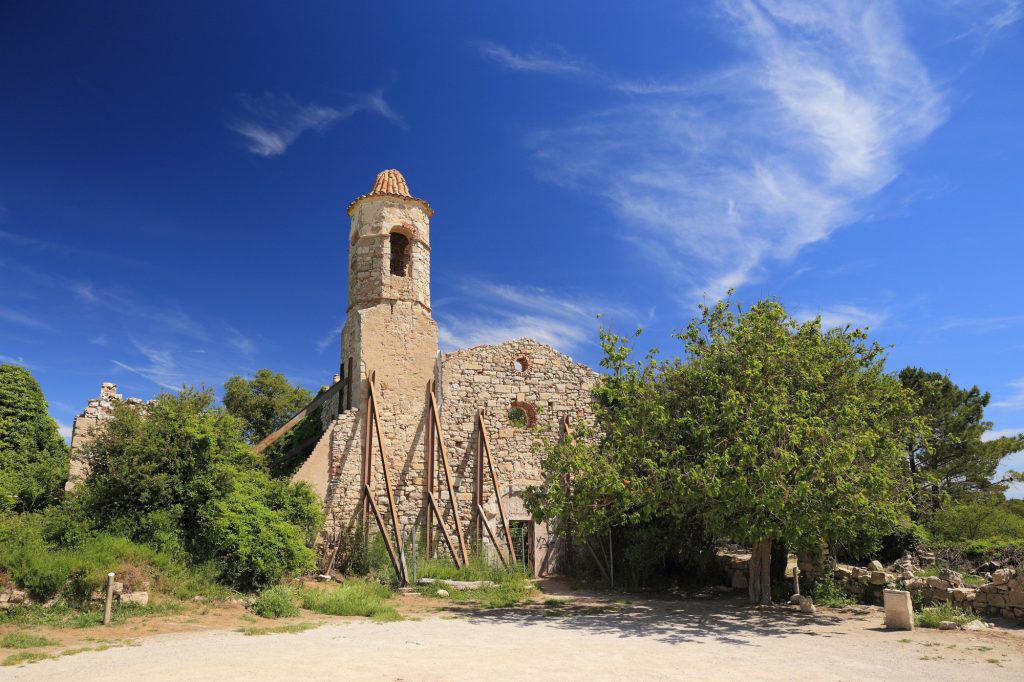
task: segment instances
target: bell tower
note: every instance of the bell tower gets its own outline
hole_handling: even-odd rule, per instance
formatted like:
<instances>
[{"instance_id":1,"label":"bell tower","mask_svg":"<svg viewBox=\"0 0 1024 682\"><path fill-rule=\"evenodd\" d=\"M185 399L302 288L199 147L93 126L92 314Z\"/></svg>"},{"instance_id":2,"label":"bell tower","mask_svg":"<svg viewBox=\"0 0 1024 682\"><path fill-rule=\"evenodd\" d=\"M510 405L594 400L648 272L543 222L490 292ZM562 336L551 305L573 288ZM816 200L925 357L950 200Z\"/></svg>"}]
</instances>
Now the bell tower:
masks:
<instances>
[{"instance_id":1,"label":"bell tower","mask_svg":"<svg viewBox=\"0 0 1024 682\"><path fill-rule=\"evenodd\" d=\"M431 315L430 298L430 256L429 233L432 210L427 202L411 195L404 177L399 171L391 169L379 172L370 192L355 199L347 208L351 223L349 235L347 316L342 335L341 361L344 373L352 380L352 407L360 407L365 403L368 372L375 372L382 409L401 410L410 418L423 412L426 385L433 378L438 350L437 326Z\"/></svg>"}]
</instances>

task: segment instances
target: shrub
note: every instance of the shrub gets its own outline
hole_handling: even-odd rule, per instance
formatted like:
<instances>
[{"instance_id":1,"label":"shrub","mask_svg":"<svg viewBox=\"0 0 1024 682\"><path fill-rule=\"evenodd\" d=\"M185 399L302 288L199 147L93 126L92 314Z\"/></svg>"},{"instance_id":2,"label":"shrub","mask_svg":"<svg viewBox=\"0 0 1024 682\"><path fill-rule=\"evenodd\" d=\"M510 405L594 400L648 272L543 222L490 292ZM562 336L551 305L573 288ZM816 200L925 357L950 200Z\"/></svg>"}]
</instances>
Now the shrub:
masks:
<instances>
[{"instance_id":1,"label":"shrub","mask_svg":"<svg viewBox=\"0 0 1024 682\"><path fill-rule=\"evenodd\" d=\"M851 594L847 592L840 582L836 580L834 574L828 573L814 583L809 595L816 604L824 606L839 607L856 603L857 601Z\"/></svg>"},{"instance_id":2,"label":"shrub","mask_svg":"<svg viewBox=\"0 0 1024 682\"><path fill-rule=\"evenodd\" d=\"M946 601L934 606L923 608L920 612L915 614L915 623L917 627L938 628L941 621L953 621L958 627L972 621L980 620L980 616L971 612L962 610L954 607Z\"/></svg>"},{"instance_id":3,"label":"shrub","mask_svg":"<svg viewBox=\"0 0 1024 682\"><path fill-rule=\"evenodd\" d=\"M346 616L360 616L369 617L379 621L400 620L400 615L388 601L392 595L391 589L375 581L353 579L333 588L320 589L312 588L303 589L300 595L303 608L327 615Z\"/></svg>"},{"instance_id":4,"label":"shrub","mask_svg":"<svg viewBox=\"0 0 1024 682\"><path fill-rule=\"evenodd\" d=\"M272 585L286 575L311 571L315 566L314 553L309 547L322 522L315 494L306 486L270 478L260 459L242 439L242 421L212 406L213 392L185 388L177 395L163 394L143 411L129 405L118 405L105 429L87 447L93 470L76 501L91 526L147 544L171 555L184 555L195 564L213 561L220 567L219 578L234 587L247 590Z\"/></svg>"},{"instance_id":5,"label":"shrub","mask_svg":"<svg viewBox=\"0 0 1024 682\"><path fill-rule=\"evenodd\" d=\"M92 592L102 590L108 572L113 572L131 589L140 589L145 582L151 582L153 588L183 598L198 594L213 596L221 595L224 591L212 583L213 576L208 565L188 567L181 557L165 553L122 537L101 533L92 534L89 539L72 548L47 542L46 533L49 511L45 514L26 514L0 519L0 570L9 575L12 581L28 590L33 601L44 601L59 595L69 604L81 606L88 602Z\"/></svg>"},{"instance_id":6,"label":"shrub","mask_svg":"<svg viewBox=\"0 0 1024 682\"><path fill-rule=\"evenodd\" d=\"M299 615L299 609L296 603L296 597L294 592L285 586L274 586L261 592L248 608L261 617L270 618L293 617Z\"/></svg>"}]
</instances>

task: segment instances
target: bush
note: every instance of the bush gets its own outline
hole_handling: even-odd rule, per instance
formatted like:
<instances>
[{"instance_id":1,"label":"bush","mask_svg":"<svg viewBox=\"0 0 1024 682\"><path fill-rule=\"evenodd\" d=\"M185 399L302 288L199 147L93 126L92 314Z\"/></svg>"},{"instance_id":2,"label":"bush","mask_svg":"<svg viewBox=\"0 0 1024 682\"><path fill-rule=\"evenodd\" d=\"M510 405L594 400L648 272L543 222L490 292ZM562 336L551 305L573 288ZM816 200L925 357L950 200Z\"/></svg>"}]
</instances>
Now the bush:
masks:
<instances>
[{"instance_id":1,"label":"bush","mask_svg":"<svg viewBox=\"0 0 1024 682\"><path fill-rule=\"evenodd\" d=\"M840 582L836 580L834 574L828 573L814 583L809 595L816 604L824 606L839 607L857 603L857 600L849 593L845 589Z\"/></svg>"},{"instance_id":2,"label":"bush","mask_svg":"<svg viewBox=\"0 0 1024 682\"><path fill-rule=\"evenodd\" d=\"M360 616L369 617L379 621L400 620L400 616L393 606L387 603L392 595L392 590L376 581L366 580L349 580L337 587L324 589L306 588L300 592L302 607L325 615L346 616Z\"/></svg>"},{"instance_id":3,"label":"bush","mask_svg":"<svg viewBox=\"0 0 1024 682\"><path fill-rule=\"evenodd\" d=\"M977 551L1006 545L1019 544L1024 536L1024 518L1014 512L1014 508L999 499L980 499L947 505L933 514L928 523L930 529L938 542L946 542L972 549L967 553L982 553Z\"/></svg>"},{"instance_id":4,"label":"bush","mask_svg":"<svg viewBox=\"0 0 1024 682\"><path fill-rule=\"evenodd\" d=\"M499 563L491 563L483 553L472 553L468 563L462 568L456 567L448 557L441 557L425 562L418 567L417 574L422 577L433 578L439 582L417 588L420 593L429 596L436 596L438 589L446 589L449 593L448 599L457 603L474 603L486 608L506 608L517 604L525 600L531 587L525 566L517 563L507 567ZM449 580L470 581L484 580L494 582L496 585L470 590L459 590L452 588L445 582Z\"/></svg>"},{"instance_id":5,"label":"bush","mask_svg":"<svg viewBox=\"0 0 1024 682\"><path fill-rule=\"evenodd\" d=\"M316 558L309 546L320 527L320 505L309 487L270 478L261 460L242 439L242 421L212 406L213 392L185 388L177 395L164 394L143 410L129 405L118 405L105 429L87 447L93 472L72 503L79 506L89 526L154 546L160 551L187 557L193 563L217 562L220 580L239 589L248 590L272 585L286 575L314 570Z\"/></svg>"},{"instance_id":6,"label":"bush","mask_svg":"<svg viewBox=\"0 0 1024 682\"><path fill-rule=\"evenodd\" d=\"M972 621L981 620L979 615L953 607L947 602L943 602L935 606L923 608L920 612L915 614L915 625L919 627L932 628L938 628L941 621L953 621L958 627Z\"/></svg>"},{"instance_id":7,"label":"bush","mask_svg":"<svg viewBox=\"0 0 1024 682\"><path fill-rule=\"evenodd\" d=\"M13 581L27 590L34 601L45 601L58 595L71 605L85 605L92 592L102 590L108 572L113 572L132 589L139 589L147 582L153 582L152 588L184 598L197 594L216 596L224 592L211 581L212 576L209 566L188 567L181 557L165 553L122 537L95 532L72 548L46 541L52 509L43 514L24 514L0 519L0 571L8 574Z\"/></svg>"},{"instance_id":8,"label":"bush","mask_svg":"<svg viewBox=\"0 0 1024 682\"><path fill-rule=\"evenodd\" d=\"M299 615L300 611L296 603L296 594L288 588L283 586L274 586L263 591L258 596L249 606L250 610L262 617L269 618L293 617Z\"/></svg>"}]
</instances>

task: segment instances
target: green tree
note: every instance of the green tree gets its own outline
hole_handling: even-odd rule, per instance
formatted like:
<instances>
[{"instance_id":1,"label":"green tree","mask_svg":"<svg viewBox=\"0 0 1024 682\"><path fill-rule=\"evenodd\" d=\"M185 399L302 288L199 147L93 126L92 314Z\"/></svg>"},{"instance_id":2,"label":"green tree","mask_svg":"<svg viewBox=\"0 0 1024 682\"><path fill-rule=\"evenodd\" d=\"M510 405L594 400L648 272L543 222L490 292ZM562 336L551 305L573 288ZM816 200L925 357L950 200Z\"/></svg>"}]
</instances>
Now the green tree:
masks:
<instances>
[{"instance_id":1,"label":"green tree","mask_svg":"<svg viewBox=\"0 0 1024 682\"><path fill-rule=\"evenodd\" d=\"M707 308L679 336L685 343L688 362L672 376L677 418L684 422L689 447L696 455L682 477L684 488L700 491L707 507L706 522L713 535L753 544L748 596L755 603L770 603L770 555L773 540L796 550L818 550L823 542L842 544L881 536L910 510L903 444L915 428L913 395L884 370L884 349L856 328L822 330L820 318L801 323L789 316L778 301L764 299L745 312L724 301Z\"/></svg>"},{"instance_id":2,"label":"green tree","mask_svg":"<svg viewBox=\"0 0 1024 682\"><path fill-rule=\"evenodd\" d=\"M946 375L908 366L898 374L903 385L914 392L919 398L918 414L923 418L923 428L908 441L909 466L917 487L914 497L919 513L932 513L942 505L944 499L964 500L975 495L1004 491L1013 475L995 481L997 465L1006 455L1024 449L1024 434L1013 437L1004 437L985 442L981 441L983 434L992 428L992 423L984 420L984 409L990 401L990 394L981 392L977 385L967 389L959 387Z\"/></svg>"},{"instance_id":3,"label":"green tree","mask_svg":"<svg viewBox=\"0 0 1024 682\"><path fill-rule=\"evenodd\" d=\"M310 545L320 525L319 503L309 487L271 478L261 460L243 440L241 420L213 406L213 391L184 389L177 395L164 394L145 408L119 404L105 429L85 448L92 467L90 477L80 491L82 505L94 527L154 545L160 549L185 552L195 561L215 560L222 569L222 579L240 588L252 588L273 583L285 575L311 570L315 562Z\"/></svg>"},{"instance_id":4,"label":"green tree","mask_svg":"<svg viewBox=\"0 0 1024 682\"><path fill-rule=\"evenodd\" d=\"M309 391L299 386L293 386L284 375L267 369L259 369L251 380L238 376L231 377L224 385L223 403L228 412L243 421L243 435L248 442L257 443L287 422L289 418L309 403L313 397Z\"/></svg>"},{"instance_id":5,"label":"green tree","mask_svg":"<svg viewBox=\"0 0 1024 682\"><path fill-rule=\"evenodd\" d=\"M823 542L849 544L876 540L909 512L909 485L904 458L906 441L917 427L912 394L884 370L884 350L857 329L821 330L820 320L798 323L776 301L766 299L745 312L725 301L706 308L677 336L685 343L685 360L658 361L652 353L643 362L631 363L627 339L603 333L606 375L595 392L599 433L593 444L575 437L551 448L544 464L547 486L530 494L531 509L540 516L567 516L571 526L595 534L621 524L672 523L693 537L711 537L753 544L750 601L770 602L770 559L773 542L798 550L819 550ZM686 521L700 525L701 533L685 526Z\"/></svg>"},{"instance_id":6,"label":"green tree","mask_svg":"<svg viewBox=\"0 0 1024 682\"><path fill-rule=\"evenodd\" d=\"M48 414L48 407L40 386L24 367L3 363L0 367L0 510L32 511L51 503L59 497L62 484L67 477L69 458L68 448L59 434L57 424Z\"/></svg>"}]
</instances>

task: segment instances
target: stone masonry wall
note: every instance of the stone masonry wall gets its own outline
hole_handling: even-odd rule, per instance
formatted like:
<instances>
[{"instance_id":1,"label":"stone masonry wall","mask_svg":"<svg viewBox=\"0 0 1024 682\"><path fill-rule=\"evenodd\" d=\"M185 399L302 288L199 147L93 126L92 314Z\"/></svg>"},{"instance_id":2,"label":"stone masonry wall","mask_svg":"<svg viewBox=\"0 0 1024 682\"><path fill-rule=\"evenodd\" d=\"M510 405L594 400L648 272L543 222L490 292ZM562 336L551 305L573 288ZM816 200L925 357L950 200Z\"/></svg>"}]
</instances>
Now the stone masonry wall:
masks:
<instances>
[{"instance_id":1,"label":"stone masonry wall","mask_svg":"<svg viewBox=\"0 0 1024 682\"><path fill-rule=\"evenodd\" d=\"M473 542L471 525L477 437L476 415L479 408L485 408L489 440L505 508L511 520L531 520L522 503L521 493L528 485L541 483L542 440L560 438L559 419L563 415L593 423L591 393L599 375L551 348L526 338L493 346L480 346L443 355L438 369L440 376L438 395L440 418L466 541ZM379 381L378 410L388 455L399 518L404 538L410 538L414 527L422 534L425 482L427 382L423 380L417 405L414 383L397 390ZM359 518L362 489L360 470L365 423L365 402L339 415L331 424L329 479L326 503L328 533L354 527ZM558 572L559 547L542 523L534 532L535 573L542 574ZM377 505L390 527L387 498L379 452L375 444L372 487ZM437 463L436 497L449 530L454 534L454 521L443 479L442 466ZM514 402L535 407L536 425L512 426L507 413ZM499 526L497 500L488 477L484 508L493 529L504 539ZM408 442L408 449L398 450L390 446ZM484 546L491 544L484 535Z\"/></svg>"},{"instance_id":2,"label":"stone masonry wall","mask_svg":"<svg viewBox=\"0 0 1024 682\"><path fill-rule=\"evenodd\" d=\"M589 368L545 345L529 339L520 339L492 346L479 346L446 354L442 359L439 397L442 423L464 526L468 531L472 511L478 429L476 423L477 409L484 408L489 441L505 510L512 520L530 520L520 495L527 486L542 483L543 442L561 438L559 419L567 415L573 423L581 419L593 426L592 392L599 376ZM535 572L539 574L558 572L557 558L561 553L553 534L549 534L545 524L537 524L534 537ZM490 480L486 476L484 511L501 541L504 533L499 527L497 499ZM509 413L514 406L535 417L535 424L522 426L511 423ZM447 517L450 513L447 503L443 511Z\"/></svg>"}]
</instances>

